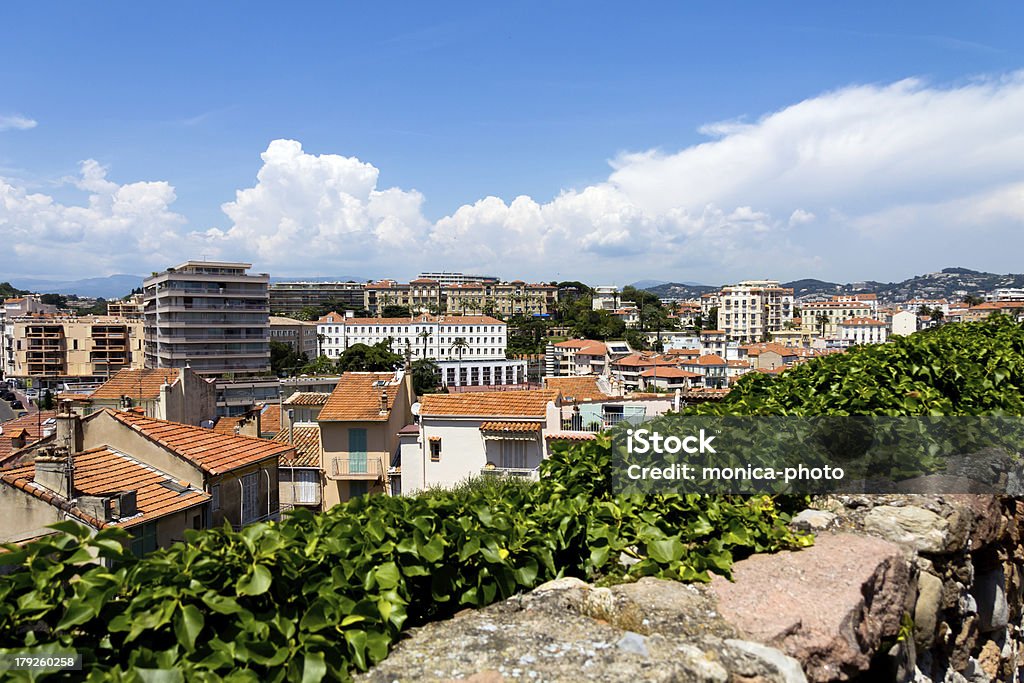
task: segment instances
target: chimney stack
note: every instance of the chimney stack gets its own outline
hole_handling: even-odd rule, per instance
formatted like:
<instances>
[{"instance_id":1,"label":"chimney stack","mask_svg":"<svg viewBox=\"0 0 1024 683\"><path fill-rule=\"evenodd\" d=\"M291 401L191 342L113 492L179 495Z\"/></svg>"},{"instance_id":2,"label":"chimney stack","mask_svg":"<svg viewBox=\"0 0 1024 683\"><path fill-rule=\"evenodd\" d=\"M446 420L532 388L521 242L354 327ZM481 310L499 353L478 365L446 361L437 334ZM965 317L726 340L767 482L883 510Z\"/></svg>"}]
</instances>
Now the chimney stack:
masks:
<instances>
[{"instance_id":1,"label":"chimney stack","mask_svg":"<svg viewBox=\"0 0 1024 683\"><path fill-rule=\"evenodd\" d=\"M380 400L380 413L385 414L389 411L389 407L387 391L384 389L382 389Z\"/></svg>"},{"instance_id":2,"label":"chimney stack","mask_svg":"<svg viewBox=\"0 0 1024 683\"><path fill-rule=\"evenodd\" d=\"M59 447L66 448L68 452L73 454L83 451L83 432L80 417L71 411L71 401L62 401L60 411L56 416L56 425L55 444Z\"/></svg>"},{"instance_id":3,"label":"chimney stack","mask_svg":"<svg viewBox=\"0 0 1024 683\"><path fill-rule=\"evenodd\" d=\"M51 491L62 498L69 499L73 496L74 487L73 476L73 465L68 453L62 449L55 449L50 446L40 451L35 460L35 470L34 479L35 483Z\"/></svg>"}]
</instances>

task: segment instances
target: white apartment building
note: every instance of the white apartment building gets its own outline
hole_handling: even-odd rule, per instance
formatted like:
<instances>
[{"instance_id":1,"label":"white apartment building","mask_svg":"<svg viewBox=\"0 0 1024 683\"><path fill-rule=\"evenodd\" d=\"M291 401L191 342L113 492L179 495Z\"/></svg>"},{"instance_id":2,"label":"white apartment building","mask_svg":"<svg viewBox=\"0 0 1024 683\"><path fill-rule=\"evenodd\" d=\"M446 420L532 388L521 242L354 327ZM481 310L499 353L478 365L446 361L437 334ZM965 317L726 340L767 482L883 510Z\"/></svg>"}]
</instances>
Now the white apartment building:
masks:
<instances>
[{"instance_id":1,"label":"white apartment building","mask_svg":"<svg viewBox=\"0 0 1024 683\"><path fill-rule=\"evenodd\" d=\"M490 316L437 316L422 314L412 318L358 318L333 312L318 320L317 331L323 355L336 359L355 344L374 345L389 339L392 352L405 356L410 360L433 359L442 370L442 386L486 386L520 384L526 381L526 361L507 359L507 324Z\"/></svg>"},{"instance_id":2,"label":"white apartment building","mask_svg":"<svg viewBox=\"0 0 1024 683\"><path fill-rule=\"evenodd\" d=\"M489 283L493 284L498 282L499 278L492 276L466 274L459 272L437 271L435 272L426 272L418 274L418 279L435 281L443 286L459 284L478 283Z\"/></svg>"},{"instance_id":3,"label":"white apartment building","mask_svg":"<svg viewBox=\"0 0 1024 683\"><path fill-rule=\"evenodd\" d=\"M935 299L914 298L898 305L903 310L910 311L916 313L922 306L931 309L940 309L944 315L949 313L949 303L945 298Z\"/></svg>"},{"instance_id":4,"label":"white apartment building","mask_svg":"<svg viewBox=\"0 0 1024 683\"><path fill-rule=\"evenodd\" d=\"M1024 301L1024 288L998 288L985 294L984 299L989 302L1004 301Z\"/></svg>"},{"instance_id":5,"label":"white apartment building","mask_svg":"<svg viewBox=\"0 0 1024 683\"><path fill-rule=\"evenodd\" d=\"M840 339L847 340L854 344L876 344L885 343L888 338L888 327L884 322L868 317L858 317L843 321L838 326L838 335Z\"/></svg>"},{"instance_id":6,"label":"white apartment building","mask_svg":"<svg viewBox=\"0 0 1024 683\"><path fill-rule=\"evenodd\" d=\"M148 368L179 368L189 366L198 374L248 376L270 372L268 274L248 275L251 264L207 261L189 261L144 279L145 360Z\"/></svg>"},{"instance_id":7,"label":"white apartment building","mask_svg":"<svg viewBox=\"0 0 1024 683\"><path fill-rule=\"evenodd\" d=\"M781 331L785 323L793 319L793 289L781 287L778 280L746 280L736 285L725 287L721 290L718 314L718 328L724 331L728 339L745 343L767 340L772 332Z\"/></svg>"},{"instance_id":8,"label":"white apartment building","mask_svg":"<svg viewBox=\"0 0 1024 683\"><path fill-rule=\"evenodd\" d=\"M618 288L614 286L599 286L594 288L594 292L592 298L592 310L598 310L613 311L619 308L620 300L620 292Z\"/></svg>"},{"instance_id":9,"label":"white apartment building","mask_svg":"<svg viewBox=\"0 0 1024 683\"><path fill-rule=\"evenodd\" d=\"M896 335L908 336L916 332L918 328L918 321L916 312L906 311L901 311L892 315L891 320L891 334Z\"/></svg>"},{"instance_id":10,"label":"white apartment building","mask_svg":"<svg viewBox=\"0 0 1024 683\"><path fill-rule=\"evenodd\" d=\"M868 305L873 315L878 312L878 299L876 294L872 293L859 293L857 294L849 294L835 295L831 297L831 301L846 302L864 303Z\"/></svg>"}]
</instances>

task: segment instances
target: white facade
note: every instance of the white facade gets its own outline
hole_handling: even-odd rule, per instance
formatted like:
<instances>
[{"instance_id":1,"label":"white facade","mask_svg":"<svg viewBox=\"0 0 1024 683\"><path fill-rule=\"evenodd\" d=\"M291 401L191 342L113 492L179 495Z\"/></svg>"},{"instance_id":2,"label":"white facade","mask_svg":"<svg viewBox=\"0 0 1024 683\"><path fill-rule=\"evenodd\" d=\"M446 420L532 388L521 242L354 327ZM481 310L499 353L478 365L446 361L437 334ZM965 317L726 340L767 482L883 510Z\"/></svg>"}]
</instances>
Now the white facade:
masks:
<instances>
[{"instance_id":1,"label":"white facade","mask_svg":"<svg viewBox=\"0 0 1024 683\"><path fill-rule=\"evenodd\" d=\"M433 316L424 314L413 318L365 318L343 317L333 313L318 320L317 333L322 336L321 348L323 355L336 359L348 348L357 344L374 345L390 339L392 352L404 355L408 352L412 360L427 358L437 361L450 360L488 360L505 359L507 346L507 324L490 316Z\"/></svg>"},{"instance_id":2,"label":"white facade","mask_svg":"<svg viewBox=\"0 0 1024 683\"><path fill-rule=\"evenodd\" d=\"M909 311L901 311L892 315L891 328L891 334L898 335L907 336L917 331L918 321L916 313Z\"/></svg>"},{"instance_id":3,"label":"white facade","mask_svg":"<svg viewBox=\"0 0 1024 683\"><path fill-rule=\"evenodd\" d=\"M856 318L842 322L838 327L840 339L847 340L854 344L876 344L885 343L888 338L888 330L886 324L877 320L866 318Z\"/></svg>"},{"instance_id":4,"label":"white facade","mask_svg":"<svg viewBox=\"0 0 1024 683\"><path fill-rule=\"evenodd\" d=\"M614 286L599 286L594 289L594 293L592 299L592 310L598 310L613 311L619 308L620 297L620 293L618 288Z\"/></svg>"}]
</instances>

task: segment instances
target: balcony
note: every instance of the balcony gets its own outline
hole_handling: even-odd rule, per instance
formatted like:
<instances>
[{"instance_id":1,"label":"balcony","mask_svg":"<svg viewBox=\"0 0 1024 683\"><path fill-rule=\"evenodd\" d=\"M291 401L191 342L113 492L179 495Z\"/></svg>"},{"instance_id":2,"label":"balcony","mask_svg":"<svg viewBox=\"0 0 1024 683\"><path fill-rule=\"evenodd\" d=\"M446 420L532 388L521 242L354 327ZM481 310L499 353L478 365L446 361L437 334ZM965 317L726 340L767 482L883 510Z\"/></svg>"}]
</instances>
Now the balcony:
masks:
<instances>
[{"instance_id":1,"label":"balcony","mask_svg":"<svg viewBox=\"0 0 1024 683\"><path fill-rule=\"evenodd\" d=\"M633 425L641 424L647 419L645 410L640 408L641 412L631 413L608 412L597 416L575 414L567 418L562 418L562 431L580 431L596 433L609 429L622 422L626 422Z\"/></svg>"},{"instance_id":2,"label":"balcony","mask_svg":"<svg viewBox=\"0 0 1024 683\"><path fill-rule=\"evenodd\" d=\"M364 458L334 457L330 459L330 465L327 472L327 478L337 480L378 480L383 478L383 470L380 458L369 456Z\"/></svg>"},{"instance_id":3,"label":"balcony","mask_svg":"<svg viewBox=\"0 0 1024 683\"><path fill-rule=\"evenodd\" d=\"M485 467L480 470L481 477L494 478L512 478L533 479L535 480L539 478L539 469L521 468Z\"/></svg>"}]
</instances>

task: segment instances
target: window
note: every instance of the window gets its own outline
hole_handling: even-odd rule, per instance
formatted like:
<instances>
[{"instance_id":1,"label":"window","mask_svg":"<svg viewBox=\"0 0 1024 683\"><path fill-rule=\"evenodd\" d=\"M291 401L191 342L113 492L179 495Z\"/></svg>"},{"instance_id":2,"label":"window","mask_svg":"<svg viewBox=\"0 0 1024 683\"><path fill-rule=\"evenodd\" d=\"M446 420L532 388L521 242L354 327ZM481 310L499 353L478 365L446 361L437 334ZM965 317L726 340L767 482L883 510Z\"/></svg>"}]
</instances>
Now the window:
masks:
<instances>
[{"instance_id":1,"label":"window","mask_svg":"<svg viewBox=\"0 0 1024 683\"><path fill-rule=\"evenodd\" d=\"M132 539L131 548L133 554L140 557L157 549L157 531L155 522L150 522L143 525L135 531Z\"/></svg>"},{"instance_id":2,"label":"window","mask_svg":"<svg viewBox=\"0 0 1024 683\"><path fill-rule=\"evenodd\" d=\"M319 502L318 490L319 488L319 473L315 470L309 470L303 469L294 471L294 502L302 504L315 504Z\"/></svg>"},{"instance_id":3,"label":"window","mask_svg":"<svg viewBox=\"0 0 1024 683\"><path fill-rule=\"evenodd\" d=\"M349 467L349 473L367 473L367 430L364 428L349 428L348 433Z\"/></svg>"},{"instance_id":4,"label":"window","mask_svg":"<svg viewBox=\"0 0 1024 683\"><path fill-rule=\"evenodd\" d=\"M220 485L218 484L211 488L211 510L217 510L221 509L220 498Z\"/></svg>"},{"instance_id":5,"label":"window","mask_svg":"<svg viewBox=\"0 0 1024 683\"><path fill-rule=\"evenodd\" d=\"M364 481L360 481L351 481L348 483L350 499L365 496L368 492L368 482Z\"/></svg>"},{"instance_id":6,"label":"window","mask_svg":"<svg viewBox=\"0 0 1024 683\"><path fill-rule=\"evenodd\" d=\"M439 462L441 457L441 441L440 437L431 437L429 442L430 454L430 458L431 462Z\"/></svg>"},{"instance_id":7,"label":"window","mask_svg":"<svg viewBox=\"0 0 1024 683\"><path fill-rule=\"evenodd\" d=\"M242 524L247 524L254 521L259 518L259 472L254 472L242 476L242 505L241 516Z\"/></svg>"},{"instance_id":8,"label":"window","mask_svg":"<svg viewBox=\"0 0 1024 683\"><path fill-rule=\"evenodd\" d=\"M527 442L523 441L501 441L501 446L500 467L508 469L526 469L527 465L527 461L526 452Z\"/></svg>"}]
</instances>

